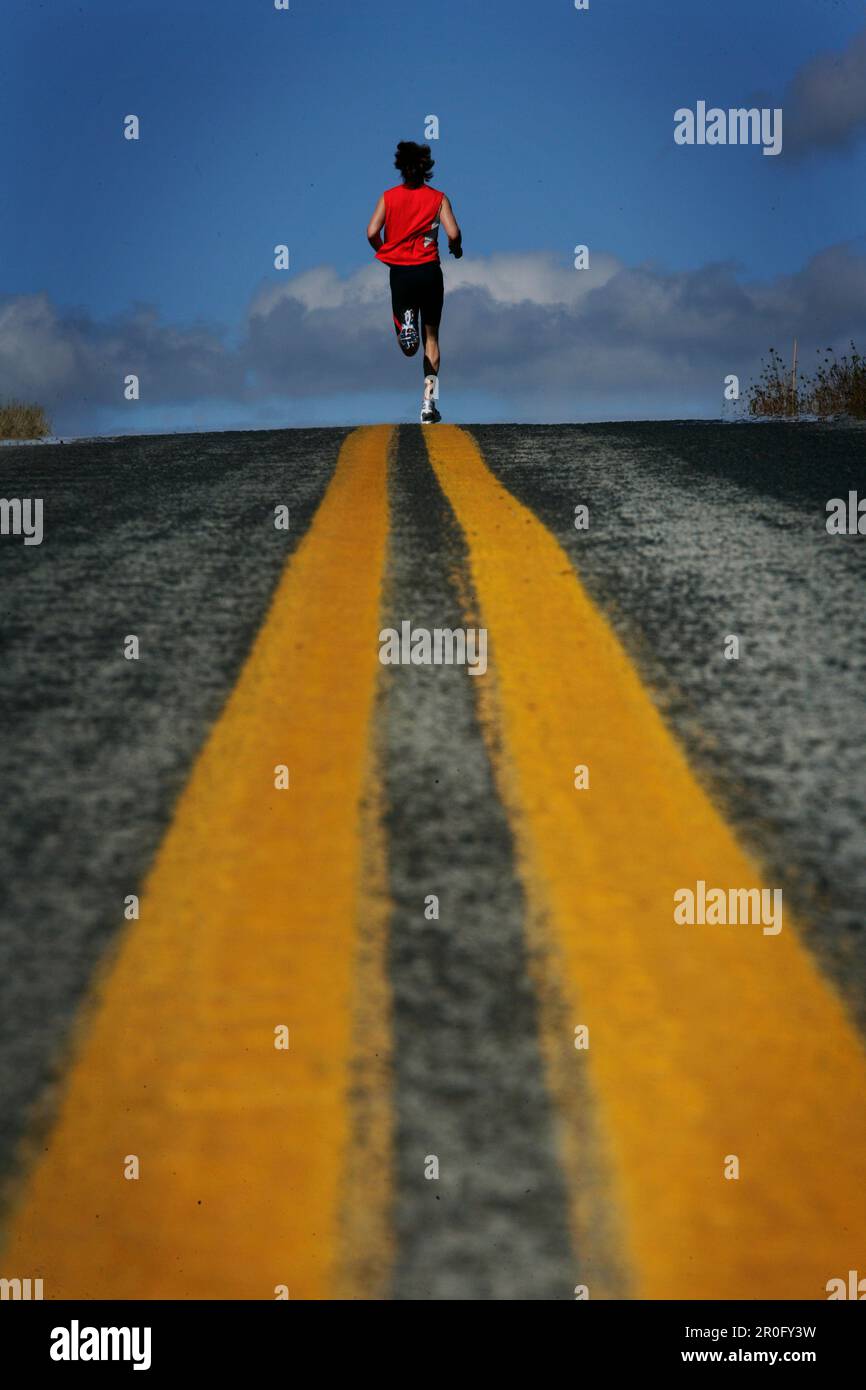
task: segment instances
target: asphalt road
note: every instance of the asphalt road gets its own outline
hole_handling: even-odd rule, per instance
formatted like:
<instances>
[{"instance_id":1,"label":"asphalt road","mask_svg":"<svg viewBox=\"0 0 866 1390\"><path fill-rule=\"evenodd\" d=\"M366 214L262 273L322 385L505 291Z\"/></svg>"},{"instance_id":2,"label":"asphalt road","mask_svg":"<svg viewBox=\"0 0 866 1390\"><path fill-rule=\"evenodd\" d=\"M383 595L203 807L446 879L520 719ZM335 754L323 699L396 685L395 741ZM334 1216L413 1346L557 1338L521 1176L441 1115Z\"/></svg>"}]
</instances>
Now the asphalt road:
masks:
<instances>
[{"instance_id":1,"label":"asphalt road","mask_svg":"<svg viewBox=\"0 0 866 1390\"><path fill-rule=\"evenodd\" d=\"M312 529L350 431L315 430L111 440L0 452L0 496L44 498L45 540L40 547L2 536L2 925L0 929L0 1163L12 1232L41 1150L49 1151L63 1088L73 1067L74 1023L124 932L123 897L142 890L196 761L228 704L282 577ZM861 430L679 423L558 427L469 427L490 471L561 546L580 585L609 624L700 788L769 884L781 886L809 962L860 1036L866 1023L866 919L864 683L866 679L866 538L827 535L825 502L866 486ZM377 1085L388 1109L383 1218L348 1295L424 1299L573 1298L576 1284L601 1297L629 1296L650 1286L628 1227L628 1161L606 1075L562 1081L549 1039L576 1021L550 982L561 964L535 921L533 874L507 788L513 751L475 678L450 666L376 666L374 740L383 847L381 975L389 1062ZM444 468L431 469L420 427L400 427L388 469L388 543L379 604L381 626L459 627L485 608L480 523L461 517ZM538 632L569 671L580 647L538 611ZM506 645L491 626L491 669L507 696ZM753 1020L756 1055L776 1042L759 1017ZM109 1084L91 1098L96 1124L114 1095ZM363 1175L339 1208L366 1203ZM741 1291L758 1298L779 1292L772 1279ZM128 633L140 638L140 661L122 657ZM722 656L728 634L740 637L739 661ZM273 527L278 504L291 508L288 532ZM589 529L575 529L575 506L589 507ZM427 1180L427 1156L440 1155L441 1176ZM822 1014L804 1017L804 1049ZM608 736L617 741L617 701L611 701ZM538 759L545 757L545 717L539 712ZM626 862L633 851L626 837L611 849ZM439 918L424 916L428 895L439 898ZM315 1119L312 1124L308 1163L316 1165ZM250 1175L237 1174L238 1201Z\"/></svg>"}]
</instances>

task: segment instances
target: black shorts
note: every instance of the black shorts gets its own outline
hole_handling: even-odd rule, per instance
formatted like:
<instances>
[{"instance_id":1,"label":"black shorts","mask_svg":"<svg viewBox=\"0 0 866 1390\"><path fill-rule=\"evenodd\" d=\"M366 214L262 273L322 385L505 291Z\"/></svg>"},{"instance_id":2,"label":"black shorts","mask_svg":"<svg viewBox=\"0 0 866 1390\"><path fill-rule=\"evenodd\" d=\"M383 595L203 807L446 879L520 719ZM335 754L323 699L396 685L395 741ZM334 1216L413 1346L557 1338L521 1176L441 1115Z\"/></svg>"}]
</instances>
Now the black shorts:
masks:
<instances>
[{"instance_id":1,"label":"black shorts","mask_svg":"<svg viewBox=\"0 0 866 1390\"><path fill-rule=\"evenodd\" d=\"M444 293L444 286L441 264L437 261L414 265L393 265L389 267L393 314L397 331L404 322L407 310L416 318L420 314L421 324L437 329L441 321Z\"/></svg>"}]
</instances>

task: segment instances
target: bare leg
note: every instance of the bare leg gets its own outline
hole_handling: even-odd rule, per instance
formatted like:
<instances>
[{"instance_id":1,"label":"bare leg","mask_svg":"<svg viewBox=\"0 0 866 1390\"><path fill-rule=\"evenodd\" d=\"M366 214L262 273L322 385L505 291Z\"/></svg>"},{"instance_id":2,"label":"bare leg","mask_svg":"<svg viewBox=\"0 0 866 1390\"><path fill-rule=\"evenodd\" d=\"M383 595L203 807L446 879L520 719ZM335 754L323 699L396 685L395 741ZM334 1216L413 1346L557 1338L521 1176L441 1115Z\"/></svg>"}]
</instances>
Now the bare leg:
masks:
<instances>
[{"instance_id":1,"label":"bare leg","mask_svg":"<svg viewBox=\"0 0 866 1390\"><path fill-rule=\"evenodd\" d=\"M423 327L424 349L424 361L423 366L425 377L431 375L438 375L440 363L440 352L438 340L438 326L434 328L424 323Z\"/></svg>"}]
</instances>

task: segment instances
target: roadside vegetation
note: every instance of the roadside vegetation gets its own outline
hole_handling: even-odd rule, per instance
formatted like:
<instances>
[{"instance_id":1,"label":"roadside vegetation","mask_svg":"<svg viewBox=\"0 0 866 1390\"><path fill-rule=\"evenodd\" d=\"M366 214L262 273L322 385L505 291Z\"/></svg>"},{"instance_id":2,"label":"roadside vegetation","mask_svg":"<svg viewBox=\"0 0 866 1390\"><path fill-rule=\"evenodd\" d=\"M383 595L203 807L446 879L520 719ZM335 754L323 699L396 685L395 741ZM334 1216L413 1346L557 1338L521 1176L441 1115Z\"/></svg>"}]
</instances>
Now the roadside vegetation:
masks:
<instances>
[{"instance_id":1,"label":"roadside vegetation","mask_svg":"<svg viewBox=\"0 0 866 1390\"><path fill-rule=\"evenodd\" d=\"M0 404L0 439L32 439L43 438L51 433L50 423L43 408L39 405L18 401L12 401Z\"/></svg>"},{"instance_id":2,"label":"roadside vegetation","mask_svg":"<svg viewBox=\"0 0 866 1390\"><path fill-rule=\"evenodd\" d=\"M771 348L757 381L749 389L747 397L750 415L794 418L805 415L827 418L838 416L866 419L866 360L851 341L850 352L838 357L831 348L817 350L818 362L811 374L789 368L775 348Z\"/></svg>"}]
</instances>

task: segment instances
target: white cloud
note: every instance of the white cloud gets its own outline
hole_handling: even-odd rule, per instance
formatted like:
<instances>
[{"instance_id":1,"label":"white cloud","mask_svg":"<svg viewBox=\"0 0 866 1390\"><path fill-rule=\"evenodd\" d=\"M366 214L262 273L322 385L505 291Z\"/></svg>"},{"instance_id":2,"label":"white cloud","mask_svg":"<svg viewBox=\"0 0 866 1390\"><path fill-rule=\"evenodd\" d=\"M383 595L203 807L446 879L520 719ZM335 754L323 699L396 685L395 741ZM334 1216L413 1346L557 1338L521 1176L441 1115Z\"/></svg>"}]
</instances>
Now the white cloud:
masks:
<instances>
[{"instance_id":1,"label":"white cloud","mask_svg":"<svg viewBox=\"0 0 866 1390\"><path fill-rule=\"evenodd\" d=\"M795 274L744 283L733 265L709 265L687 272L621 266L611 257L596 254L592 271L575 271L548 254L502 255L447 264L448 291L443 326L443 388L502 402L503 418L549 420L671 413L719 414L724 376L735 371L745 388L771 345L785 352L796 334L804 359L817 346L846 347L850 337L866 344L866 258L854 245L827 248ZM143 403L167 409L195 401L198 416L210 400L224 425L235 403L238 419L247 420L268 402L311 403L413 392L422 363L404 361L394 341L385 268L369 264L346 277L325 266L256 291L235 345L216 327L165 324L154 310L141 306L108 323L58 312L43 294L0 301L0 377L5 395L21 395L44 404L61 432L98 430L100 418L118 418L124 374L134 371L141 377Z\"/></svg>"},{"instance_id":2,"label":"white cloud","mask_svg":"<svg viewBox=\"0 0 866 1390\"><path fill-rule=\"evenodd\" d=\"M509 305L525 303L548 306L558 305L575 306L591 291L605 285L622 267L616 259L603 253L591 254L589 268L577 272L572 264L562 265L549 254L542 253L530 255L514 253L448 263L446 270L448 289L452 292L464 288L484 289L495 303Z\"/></svg>"},{"instance_id":3,"label":"white cloud","mask_svg":"<svg viewBox=\"0 0 866 1390\"><path fill-rule=\"evenodd\" d=\"M495 303L513 305L524 303L573 306L592 290L603 286L622 266L616 259L603 253L591 254L589 268L580 271L559 262L549 253L513 253L457 260L446 257L444 269L447 294L466 288L483 289ZM249 316L266 316L282 303L296 300L308 313L319 310L356 309L362 306L388 304L388 268L375 262L341 278L332 267L318 267L281 282L268 282L255 293L249 309Z\"/></svg>"},{"instance_id":4,"label":"white cloud","mask_svg":"<svg viewBox=\"0 0 866 1390\"><path fill-rule=\"evenodd\" d=\"M354 308L366 304L377 304L386 297L387 273L381 265L366 265L344 279L331 267L324 266L315 268L280 282L268 282L255 293L249 308L248 317L268 315L280 304L288 300L299 302L308 312L326 309Z\"/></svg>"},{"instance_id":5,"label":"white cloud","mask_svg":"<svg viewBox=\"0 0 866 1390\"><path fill-rule=\"evenodd\" d=\"M66 330L46 294L16 297L0 304L0 378L6 398L40 397L47 385L52 392L62 392L65 387L75 387L81 355L80 346L76 333Z\"/></svg>"}]
</instances>

